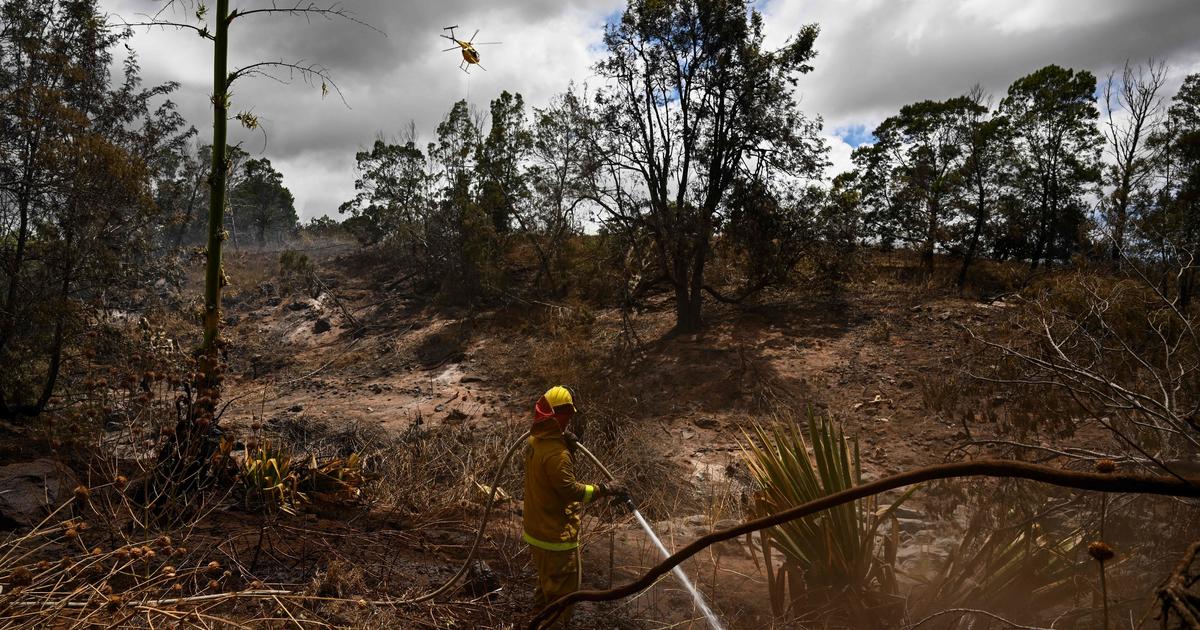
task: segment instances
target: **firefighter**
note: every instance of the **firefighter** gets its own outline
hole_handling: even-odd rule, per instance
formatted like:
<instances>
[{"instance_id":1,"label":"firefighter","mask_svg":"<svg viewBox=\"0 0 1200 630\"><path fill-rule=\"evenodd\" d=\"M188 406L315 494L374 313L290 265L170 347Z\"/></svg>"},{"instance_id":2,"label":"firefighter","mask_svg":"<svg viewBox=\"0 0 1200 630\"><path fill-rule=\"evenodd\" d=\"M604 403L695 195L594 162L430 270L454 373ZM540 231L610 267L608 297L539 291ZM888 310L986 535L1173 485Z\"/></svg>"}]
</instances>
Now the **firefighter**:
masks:
<instances>
[{"instance_id":1,"label":"firefighter","mask_svg":"<svg viewBox=\"0 0 1200 630\"><path fill-rule=\"evenodd\" d=\"M587 484L576 480L573 463L574 437L566 429L576 410L571 392L564 386L556 386L547 391L536 403L525 466L523 538L530 546L532 557L538 574L534 605L538 610L566 594L579 590L581 573L579 549L580 512L583 506L598 498L627 496L622 484L615 482L604 484ZM556 627L566 626L572 613L569 607L559 618Z\"/></svg>"}]
</instances>

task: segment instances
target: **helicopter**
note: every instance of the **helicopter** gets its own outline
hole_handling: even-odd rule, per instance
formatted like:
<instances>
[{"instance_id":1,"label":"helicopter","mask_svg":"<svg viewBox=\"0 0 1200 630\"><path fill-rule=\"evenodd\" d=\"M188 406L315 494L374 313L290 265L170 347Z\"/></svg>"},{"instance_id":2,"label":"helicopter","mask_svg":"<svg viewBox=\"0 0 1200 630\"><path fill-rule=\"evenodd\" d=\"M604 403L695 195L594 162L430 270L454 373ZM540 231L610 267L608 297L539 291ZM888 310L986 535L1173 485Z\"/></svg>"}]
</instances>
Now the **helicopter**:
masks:
<instances>
[{"instance_id":1,"label":"helicopter","mask_svg":"<svg viewBox=\"0 0 1200 630\"><path fill-rule=\"evenodd\" d=\"M473 65L477 66L481 69L486 70L480 63L480 55L474 46L483 45L491 45L500 44L503 42L472 42L479 32L478 28L471 38L465 41L459 40L455 37L454 29L459 28L458 25L443 27L443 31L450 30L450 35L443 34L440 36L453 42L457 45L446 49L442 52L447 52L457 50L461 50L463 60L460 64L460 69L469 74L469 67Z\"/></svg>"}]
</instances>

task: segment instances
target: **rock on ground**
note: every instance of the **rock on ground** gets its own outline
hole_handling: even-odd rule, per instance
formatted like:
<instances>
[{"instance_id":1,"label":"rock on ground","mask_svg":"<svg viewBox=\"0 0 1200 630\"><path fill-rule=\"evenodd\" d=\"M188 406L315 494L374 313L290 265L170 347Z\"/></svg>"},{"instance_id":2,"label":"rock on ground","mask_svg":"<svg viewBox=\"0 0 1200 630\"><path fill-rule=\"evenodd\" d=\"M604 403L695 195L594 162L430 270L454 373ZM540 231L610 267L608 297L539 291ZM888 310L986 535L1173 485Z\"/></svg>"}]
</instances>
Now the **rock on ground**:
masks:
<instances>
[{"instance_id":1,"label":"rock on ground","mask_svg":"<svg viewBox=\"0 0 1200 630\"><path fill-rule=\"evenodd\" d=\"M31 461L7 465L0 468L0 531L36 526L49 512L63 503L72 491L74 481L70 472L61 464L49 459L40 459Z\"/></svg>"}]
</instances>

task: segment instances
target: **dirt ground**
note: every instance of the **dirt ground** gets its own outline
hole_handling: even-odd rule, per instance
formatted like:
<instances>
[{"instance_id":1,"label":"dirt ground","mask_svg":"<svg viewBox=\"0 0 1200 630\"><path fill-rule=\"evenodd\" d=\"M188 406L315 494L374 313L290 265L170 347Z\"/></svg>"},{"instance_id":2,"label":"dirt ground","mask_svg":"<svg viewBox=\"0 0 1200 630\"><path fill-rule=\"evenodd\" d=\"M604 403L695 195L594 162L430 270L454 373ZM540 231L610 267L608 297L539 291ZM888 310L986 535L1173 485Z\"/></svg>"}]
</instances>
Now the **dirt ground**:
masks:
<instances>
[{"instance_id":1,"label":"dirt ground","mask_svg":"<svg viewBox=\"0 0 1200 630\"><path fill-rule=\"evenodd\" d=\"M572 340L596 348L597 366L562 378L585 376L589 381L568 384L601 397L593 409L615 400L627 406L642 447L662 459L678 491L647 510L667 547L674 550L700 535L745 519L749 500L741 447L755 423L769 422L782 412L801 418L809 413L834 416L859 440L865 479L940 461L968 436L961 420L933 410L935 398L956 385L966 326L987 331L1008 308L1002 300L988 303L915 288L883 266L870 284L845 286L835 293L795 289L769 294L752 306L707 305L705 333L692 336L670 336L672 316L666 296L652 298L627 327L616 310L587 313L586 335ZM239 377L225 392L236 400L223 419L225 426L355 427L396 435L423 428L450 427L466 430L524 426L535 398L549 385L547 351L564 333L522 323L523 314L542 322L572 319L571 305L518 302L495 312L467 314L429 304L392 279L386 261L367 260L350 245L309 250L323 285L306 294L290 291L275 275L278 252L234 253L226 265L233 280L224 314L231 372ZM759 628L772 623L761 562L742 541L716 547L684 566L731 628ZM601 587L633 578L660 558L630 517L605 515L585 521L585 586ZM672 580L621 603L580 607L579 627L704 627L685 592ZM491 535L508 540L505 552L484 552L490 562L510 565L491 604L519 616L529 611L532 570L519 544L519 505L507 505L493 522ZM464 532L424 531L391 552L419 566L427 545L466 543ZM444 555L445 564L411 582L434 584L454 567L453 551ZM911 503L909 516L923 518L920 499ZM580 401L586 423L589 411L587 398ZM619 345L632 334L637 343Z\"/></svg>"}]
</instances>

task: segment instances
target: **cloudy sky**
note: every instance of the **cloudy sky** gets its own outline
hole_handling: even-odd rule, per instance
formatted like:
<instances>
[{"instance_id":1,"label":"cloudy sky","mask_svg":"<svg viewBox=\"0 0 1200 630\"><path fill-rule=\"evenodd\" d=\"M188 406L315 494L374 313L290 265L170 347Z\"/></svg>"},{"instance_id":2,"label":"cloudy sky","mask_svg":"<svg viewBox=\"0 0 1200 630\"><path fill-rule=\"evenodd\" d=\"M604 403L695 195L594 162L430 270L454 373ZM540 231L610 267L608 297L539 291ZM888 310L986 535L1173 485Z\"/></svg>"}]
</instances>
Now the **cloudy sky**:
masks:
<instances>
[{"instance_id":1,"label":"cloudy sky","mask_svg":"<svg viewBox=\"0 0 1200 630\"><path fill-rule=\"evenodd\" d=\"M235 22L231 31L230 68L257 61L304 60L322 64L330 70L347 103L299 80L285 86L264 78L241 79L233 91L233 110L256 113L267 132L241 136L245 150L270 157L295 195L301 218L336 214L337 205L353 196L354 153L379 135L394 136L412 121L425 141L453 102L466 97L481 109L502 90L522 92L529 104L539 106L570 83L597 82L590 68L601 55L603 25L618 16L625 0L345 0L342 6L387 35L345 21L253 16ZM1102 79L1127 60L1166 59L1171 69L1166 93L1173 94L1184 76L1200 69L1200 0L759 0L771 44L782 43L804 23L820 24L814 72L802 78L798 95L806 112L823 117L835 172L846 167L852 147L870 139L870 129L905 103L960 95L978 83L998 98L1013 80L1049 63L1089 69ZM181 88L175 99L206 141L211 137L207 107L211 86L211 46L190 31L142 30L132 40L148 82L179 81ZM441 27L458 23L461 36L481 28L477 41L500 40L502 45L480 47L486 72L460 73L457 53L442 52ZM149 0L101 0L105 10L132 23L164 4ZM270 0L232 0L233 7L269 6ZM196 23L182 9L163 18Z\"/></svg>"}]
</instances>

